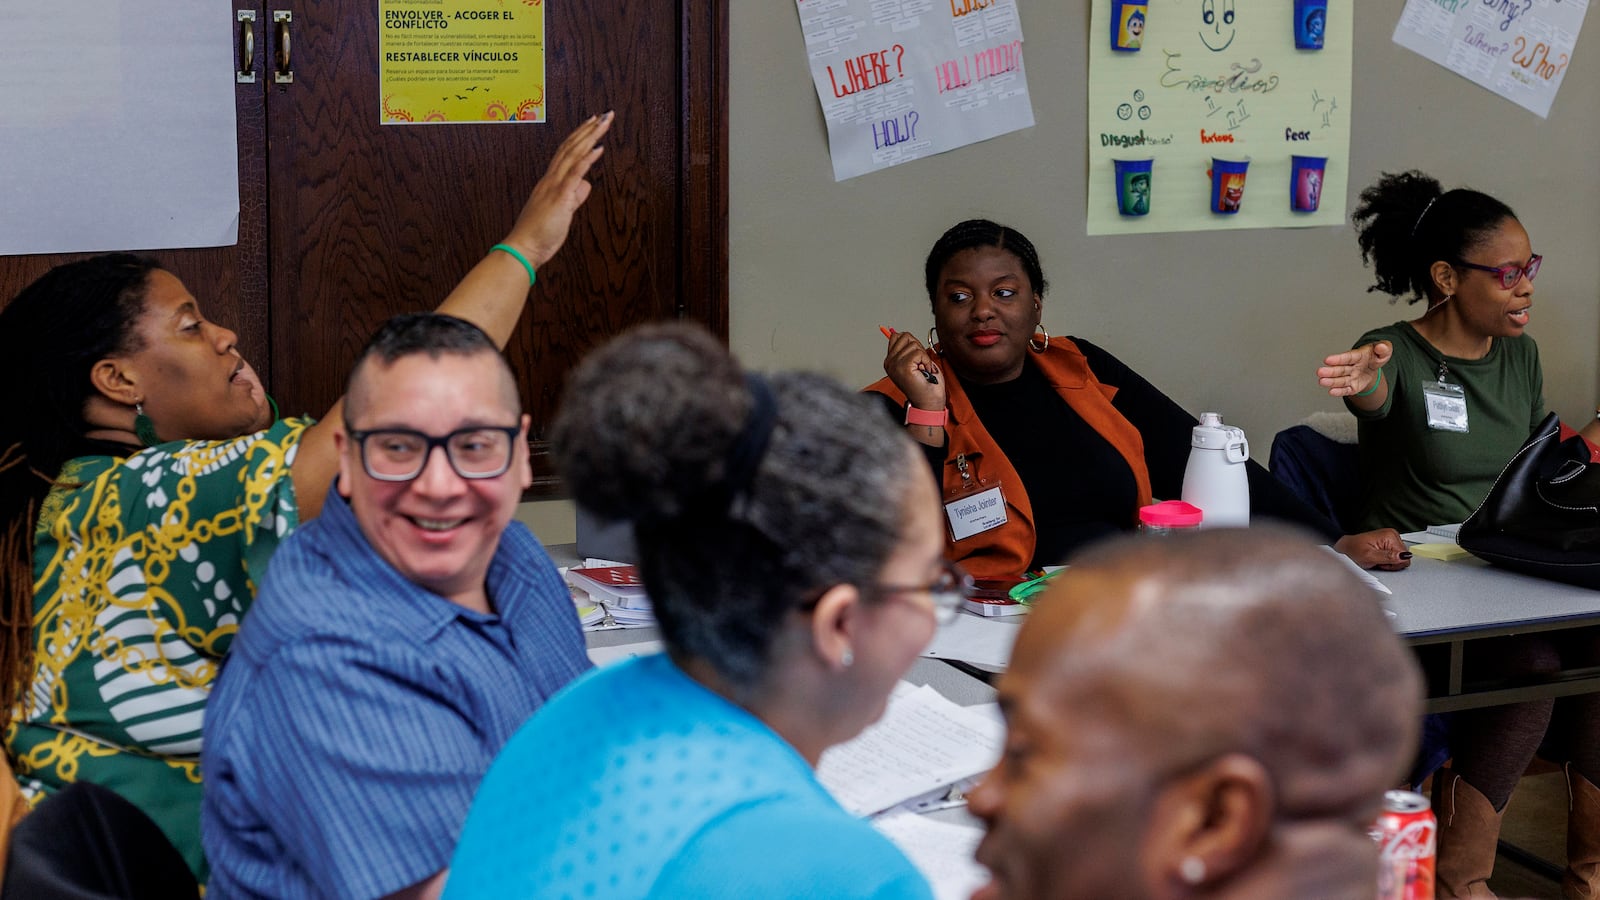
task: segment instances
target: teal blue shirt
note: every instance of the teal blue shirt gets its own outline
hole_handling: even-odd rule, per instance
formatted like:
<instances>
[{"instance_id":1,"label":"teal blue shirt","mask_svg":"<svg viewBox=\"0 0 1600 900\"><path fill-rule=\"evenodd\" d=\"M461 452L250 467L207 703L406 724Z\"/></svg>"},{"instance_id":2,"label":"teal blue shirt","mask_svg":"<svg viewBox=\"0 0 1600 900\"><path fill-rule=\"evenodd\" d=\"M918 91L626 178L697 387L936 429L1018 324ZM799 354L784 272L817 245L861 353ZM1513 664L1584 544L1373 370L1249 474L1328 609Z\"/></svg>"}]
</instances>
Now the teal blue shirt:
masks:
<instances>
[{"instance_id":1,"label":"teal blue shirt","mask_svg":"<svg viewBox=\"0 0 1600 900\"><path fill-rule=\"evenodd\" d=\"M932 900L927 883L897 848L866 822L847 813L824 789L801 754L756 717L690 679L663 654L624 662L584 677L547 703L510 741L492 765L473 802L446 881L446 900L519 897L572 898L868 898Z\"/></svg>"},{"instance_id":2,"label":"teal blue shirt","mask_svg":"<svg viewBox=\"0 0 1600 900\"><path fill-rule=\"evenodd\" d=\"M1404 532L1423 529L1429 524L1460 523L1477 508L1506 464L1546 415L1539 352L1532 337L1495 338L1484 358L1469 360L1443 355L1406 321L1364 333L1355 347L1381 340L1391 342L1395 355L1383 369L1389 392L1385 403L1375 411L1360 411L1347 399L1347 406L1359 419L1362 511L1357 530L1392 527ZM1448 369L1447 381L1463 386L1470 430L1464 433L1430 428L1422 388L1436 382L1441 361Z\"/></svg>"}]
</instances>

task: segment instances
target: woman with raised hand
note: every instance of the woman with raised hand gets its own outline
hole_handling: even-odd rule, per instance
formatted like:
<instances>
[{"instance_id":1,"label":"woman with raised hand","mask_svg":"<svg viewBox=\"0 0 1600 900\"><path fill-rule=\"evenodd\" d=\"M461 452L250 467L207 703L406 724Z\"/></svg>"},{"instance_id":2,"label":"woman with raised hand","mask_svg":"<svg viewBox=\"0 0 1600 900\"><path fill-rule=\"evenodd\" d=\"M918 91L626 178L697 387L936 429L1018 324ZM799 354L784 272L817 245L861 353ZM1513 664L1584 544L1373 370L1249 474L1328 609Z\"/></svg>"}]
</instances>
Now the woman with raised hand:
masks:
<instances>
[{"instance_id":1,"label":"woman with raised hand","mask_svg":"<svg viewBox=\"0 0 1600 900\"><path fill-rule=\"evenodd\" d=\"M868 824L844 811L816 780L813 770L825 749L850 739L882 714L891 690L944 620L958 609L969 581L944 559L934 486L911 443L864 399L820 375L747 375L708 333L682 325L644 327L617 339L585 360L569 383L552 437L561 467L578 501L601 515L634 520L641 575L658 619L666 652L591 672L546 704L506 746L479 788L452 865L445 897L928 897L929 889L910 863Z\"/></svg>"},{"instance_id":2,"label":"woman with raised hand","mask_svg":"<svg viewBox=\"0 0 1600 900\"><path fill-rule=\"evenodd\" d=\"M1534 252L1528 233L1506 203L1465 187L1447 191L1421 171L1387 174L1362 192L1354 216L1363 259L1375 268L1374 290L1426 304L1420 317L1367 331L1352 350L1328 356L1316 374L1332 396L1340 397L1359 422L1364 524L1386 523L1409 531L1466 519L1484 499L1502 469L1546 415L1538 348L1526 333L1541 256ZM1564 897L1594 897L1600 893L1600 695L1578 695L1454 713L1449 718L1452 766L1435 774L1434 801L1439 820L1437 873L1439 896L1492 897L1486 883L1493 871L1502 812L1518 780L1537 753L1566 764L1571 798ZM1466 678L1514 679L1519 675L1600 663L1600 634L1588 629L1562 635L1524 634L1502 638L1467 663ZM1592 423L1585 437L1600 437Z\"/></svg>"},{"instance_id":3,"label":"woman with raised hand","mask_svg":"<svg viewBox=\"0 0 1600 900\"><path fill-rule=\"evenodd\" d=\"M936 241L925 262L925 283L935 324L927 346L906 331L892 335L883 367L888 376L869 386L921 446L948 503L998 489L1006 516L989 518L948 543L947 554L978 577L1013 578L1039 566L1063 563L1073 550L1099 537L1136 528L1138 509L1155 498L1179 498L1196 419L1106 350L1080 338L1050 337L1040 329L1047 286L1035 246L1020 232L987 220L969 220L953 226ZM1389 529L1347 536L1288 491L1264 467L1248 462L1252 516L1283 519L1313 528L1363 567L1404 568L1409 557L1397 533Z\"/></svg>"},{"instance_id":4,"label":"woman with raised hand","mask_svg":"<svg viewBox=\"0 0 1600 900\"><path fill-rule=\"evenodd\" d=\"M78 781L98 783L121 794L154 820L204 880L199 834L201 720L213 680L273 550L290 530L317 514L338 466L332 431L340 418L338 402L322 420L275 418L261 384L237 350L235 333L206 319L199 302L179 280L149 258L115 253L58 266L25 289L0 312L0 377L14 388L10 412L0 422L0 624L0 683L13 713L5 750L25 791L36 800ZM502 244L471 270L438 309L479 325L503 347L528 300L531 272L557 253L591 188L586 178L612 120L610 113L583 122L561 145Z\"/></svg>"}]
</instances>

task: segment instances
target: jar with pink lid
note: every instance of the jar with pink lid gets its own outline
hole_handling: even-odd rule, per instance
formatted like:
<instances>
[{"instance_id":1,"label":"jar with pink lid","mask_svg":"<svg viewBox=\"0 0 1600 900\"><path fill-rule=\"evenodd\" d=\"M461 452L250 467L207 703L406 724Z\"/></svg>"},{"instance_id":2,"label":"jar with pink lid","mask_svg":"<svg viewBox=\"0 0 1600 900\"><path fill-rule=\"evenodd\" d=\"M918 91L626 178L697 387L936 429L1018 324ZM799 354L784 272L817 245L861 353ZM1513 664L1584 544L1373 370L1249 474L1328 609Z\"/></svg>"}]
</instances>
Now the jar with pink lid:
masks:
<instances>
[{"instance_id":1,"label":"jar with pink lid","mask_svg":"<svg viewBox=\"0 0 1600 900\"><path fill-rule=\"evenodd\" d=\"M1200 508L1182 501L1169 500L1145 506L1139 510L1140 532L1149 535L1164 536L1189 531L1199 530L1203 515Z\"/></svg>"}]
</instances>

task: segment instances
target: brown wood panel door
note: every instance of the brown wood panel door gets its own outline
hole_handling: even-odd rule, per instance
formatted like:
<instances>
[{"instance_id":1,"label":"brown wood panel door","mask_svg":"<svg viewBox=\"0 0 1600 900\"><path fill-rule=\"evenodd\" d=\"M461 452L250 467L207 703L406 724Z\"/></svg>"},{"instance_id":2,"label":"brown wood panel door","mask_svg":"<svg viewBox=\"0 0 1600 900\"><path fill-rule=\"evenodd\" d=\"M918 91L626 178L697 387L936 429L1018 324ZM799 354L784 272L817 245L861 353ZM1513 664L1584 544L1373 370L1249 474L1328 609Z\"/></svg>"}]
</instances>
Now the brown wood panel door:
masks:
<instances>
[{"instance_id":1,"label":"brown wood panel door","mask_svg":"<svg viewBox=\"0 0 1600 900\"><path fill-rule=\"evenodd\" d=\"M321 414L336 399L358 349L382 320L396 313L432 307L503 234L562 137L590 114L615 108L618 115L593 178L594 190L561 254L540 271L529 309L507 351L532 416L536 458L567 372L593 346L634 323L665 318L692 317L726 338L726 0L626 0L547 8L546 124L381 125L377 5L370 0L295 0L267 6L292 10L292 84L268 86L272 388L285 410Z\"/></svg>"}]
</instances>

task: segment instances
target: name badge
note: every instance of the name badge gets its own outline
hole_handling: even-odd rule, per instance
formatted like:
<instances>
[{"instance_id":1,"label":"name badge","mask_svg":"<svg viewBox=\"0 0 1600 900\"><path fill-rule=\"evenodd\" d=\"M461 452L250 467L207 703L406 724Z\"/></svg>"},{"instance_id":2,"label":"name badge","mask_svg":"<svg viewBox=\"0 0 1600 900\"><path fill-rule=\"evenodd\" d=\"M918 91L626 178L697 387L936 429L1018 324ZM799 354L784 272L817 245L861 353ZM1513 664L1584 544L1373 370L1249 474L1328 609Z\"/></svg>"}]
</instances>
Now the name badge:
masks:
<instances>
[{"instance_id":1,"label":"name badge","mask_svg":"<svg viewBox=\"0 0 1600 900\"><path fill-rule=\"evenodd\" d=\"M945 510L953 539L957 541L998 528L1008 521L1004 498L1000 486L969 495L945 504Z\"/></svg>"},{"instance_id":2,"label":"name badge","mask_svg":"<svg viewBox=\"0 0 1600 900\"><path fill-rule=\"evenodd\" d=\"M1427 423L1430 429L1464 433L1468 432L1468 413L1463 387L1457 384L1441 381L1424 385L1424 396L1427 414Z\"/></svg>"}]
</instances>

